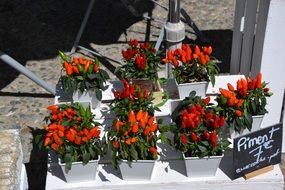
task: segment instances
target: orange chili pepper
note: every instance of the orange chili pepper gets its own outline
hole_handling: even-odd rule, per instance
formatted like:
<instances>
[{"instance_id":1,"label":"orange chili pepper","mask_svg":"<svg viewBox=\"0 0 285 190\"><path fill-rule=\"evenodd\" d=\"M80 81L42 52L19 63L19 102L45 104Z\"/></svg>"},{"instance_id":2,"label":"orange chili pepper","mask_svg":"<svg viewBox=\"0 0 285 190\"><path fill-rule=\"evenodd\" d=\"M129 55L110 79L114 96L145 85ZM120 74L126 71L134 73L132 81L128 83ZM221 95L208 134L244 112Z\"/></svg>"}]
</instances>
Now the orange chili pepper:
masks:
<instances>
[{"instance_id":1,"label":"orange chili pepper","mask_svg":"<svg viewBox=\"0 0 285 190\"><path fill-rule=\"evenodd\" d=\"M128 145L131 145L131 139L130 138L126 140L125 139L125 143Z\"/></svg>"},{"instance_id":2,"label":"orange chili pepper","mask_svg":"<svg viewBox=\"0 0 285 190\"><path fill-rule=\"evenodd\" d=\"M60 145L61 143L62 145L62 141L56 133L53 133L53 138L56 143Z\"/></svg>"},{"instance_id":3,"label":"orange chili pepper","mask_svg":"<svg viewBox=\"0 0 285 190\"><path fill-rule=\"evenodd\" d=\"M131 139L131 143L135 143L137 140L137 138L136 137L132 137Z\"/></svg>"},{"instance_id":4,"label":"orange chili pepper","mask_svg":"<svg viewBox=\"0 0 285 190\"><path fill-rule=\"evenodd\" d=\"M57 150L58 150L59 146L58 144L54 143L51 145L52 149Z\"/></svg>"},{"instance_id":5,"label":"orange chili pepper","mask_svg":"<svg viewBox=\"0 0 285 190\"><path fill-rule=\"evenodd\" d=\"M150 146L149 151L152 155L157 155L158 153L156 148L155 147L151 147Z\"/></svg>"},{"instance_id":6,"label":"orange chili pepper","mask_svg":"<svg viewBox=\"0 0 285 190\"><path fill-rule=\"evenodd\" d=\"M52 112L52 114L57 114L58 112L58 106L56 105L51 105L46 108Z\"/></svg>"},{"instance_id":7,"label":"orange chili pepper","mask_svg":"<svg viewBox=\"0 0 285 190\"><path fill-rule=\"evenodd\" d=\"M203 53L201 51L200 56L200 60L202 65L205 65L207 63L205 57Z\"/></svg>"},{"instance_id":8,"label":"orange chili pepper","mask_svg":"<svg viewBox=\"0 0 285 190\"><path fill-rule=\"evenodd\" d=\"M77 64L79 63L79 61L77 57L74 57L73 60L74 63Z\"/></svg>"},{"instance_id":9,"label":"orange chili pepper","mask_svg":"<svg viewBox=\"0 0 285 190\"><path fill-rule=\"evenodd\" d=\"M133 110L131 110L129 114L128 122L129 121L131 123L135 123L136 121L136 119L135 114Z\"/></svg>"},{"instance_id":10,"label":"orange chili pepper","mask_svg":"<svg viewBox=\"0 0 285 190\"><path fill-rule=\"evenodd\" d=\"M58 131L58 135L59 137L63 137L64 136L64 132L62 131Z\"/></svg>"},{"instance_id":11,"label":"orange chili pepper","mask_svg":"<svg viewBox=\"0 0 285 190\"><path fill-rule=\"evenodd\" d=\"M235 112L236 116L241 117L242 116L242 112L239 110L235 110Z\"/></svg>"},{"instance_id":12,"label":"orange chili pepper","mask_svg":"<svg viewBox=\"0 0 285 190\"><path fill-rule=\"evenodd\" d=\"M118 132L119 131L121 126L122 126L122 122L118 119L117 118L115 125L115 130Z\"/></svg>"},{"instance_id":13,"label":"orange chili pepper","mask_svg":"<svg viewBox=\"0 0 285 190\"><path fill-rule=\"evenodd\" d=\"M205 54L207 54L208 50L208 48L207 47L203 47L202 49Z\"/></svg>"},{"instance_id":14,"label":"orange chili pepper","mask_svg":"<svg viewBox=\"0 0 285 190\"><path fill-rule=\"evenodd\" d=\"M51 139L48 137L46 137L44 141L44 146L48 146L49 142L50 144Z\"/></svg>"},{"instance_id":15,"label":"orange chili pepper","mask_svg":"<svg viewBox=\"0 0 285 190\"><path fill-rule=\"evenodd\" d=\"M151 132L155 132L157 129L157 124L155 123L151 125L150 126L150 130Z\"/></svg>"},{"instance_id":16,"label":"orange chili pepper","mask_svg":"<svg viewBox=\"0 0 285 190\"><path fill-rule=\"evenodd\" d=\"M77 137L79 136L75 137L75 142L74 140L75 144L80 145L81 143L81 137Z\"/></svg>"},{"instance_id":17,"label":"orange chili pepper","mask_svg":"<svg viewBox=\"0 0 285 190\"><path fill-rule=\"evenodd\" d=\"M82 137L82 142L85 143L88 141L87 137Z\"/></svg>"},{"instance_id":18,"label":"orange chili pepper","mask_svg":"<svg viewBox=\"0 0 285 190\"><path fill-rule=\"evenodd\" d=\"M138 123L134 123L134 124L131 129L132 133L134 133L134 134L138 132L139 130Z\"/></svg>"},{"instance_id":19,"label":"orange chili pepper","mask_svg":"<svg viewBox=\"0 0 285 190\"><path fill-rule=\"evenodd\" d=\"M234 91L234 87L229 83L228 82L227 86L230 91Z\"/></svg>"},{"instance_id":20,"label":"orange chili pepper","mask_svg":"<svg viewBox=\"0 0 285 190\"><path fill-rule=\"evenodd\" d=\"M196 45L195 48L195 54L198 56L200 56L201 52L199 46Z\"/></svg>"},{"instance_id":21,"label":"orange chili pepper","mask_svg":"<svg viewBox=\"0 0 285 190\"><path fill-rule=\"evenodd\" d=\"M225 98L230 98L234 96L234 94L233 94L229 91L225 89L220 88L219 90L222 96L227 97Z\"/></svg>"},{"instance_id":22,"label":"orange chili pepper","mask_svg":"<svg viewBox=\"0 0 285 190\"><path fill-rule=\"evenodd\" d=\"M210 57L207 55L205 55L205 59L207 63L208 62L210 61Z\"/></svg>"},{"instance_id":23,"label":"orange chili pepper","mask_svg":"<svg viewBox=\"0 0 285 190\"><path fill-rule=\"evenodd\" d=\"M198 55L197 54L193 54L193 59L197 59L198 57Z\"/></svg>"},{"instance_id":24,"label":"orange chili pepper","mask_svg":"<svg viewBox=\"0 0 285 190\"><path fill-rule=\"evenodd\" d=\"M136 120L139 121L142 119L143 115L143 110L139 110L139 111L136 116Z\"/></svg>"},{"instance_id":25,"label":"orange chili pepper","mask_svg":"<svg viewBox=\"0 0 285 190\"><path fill-rule=\"evenodd\" d=\"M74 73L79 74L80 74L80 72L78 68L76 67L78 66L73 65L72 68Z\"/></svg>"},{"instance_id":26,"label":"orange chili pepper","mask_svg":"<svg viewBox=\"0 0 285 190\"><path fill-rule=\"evenodd\" d=\"M207 54L210 55L212 54L212 47L210 45L207 49Z\"/></svg>"}]
</instances>

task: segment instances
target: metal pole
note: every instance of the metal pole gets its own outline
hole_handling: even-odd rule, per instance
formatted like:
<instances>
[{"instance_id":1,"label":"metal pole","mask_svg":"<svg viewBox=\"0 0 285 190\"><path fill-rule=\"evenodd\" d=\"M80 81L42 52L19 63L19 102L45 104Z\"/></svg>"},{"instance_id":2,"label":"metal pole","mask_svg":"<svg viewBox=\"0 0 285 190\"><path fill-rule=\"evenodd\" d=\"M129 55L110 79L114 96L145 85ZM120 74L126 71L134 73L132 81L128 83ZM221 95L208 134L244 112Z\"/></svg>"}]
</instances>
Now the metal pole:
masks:
<instances>
[{"instance_id":1,"label":"metal pole","mask_svg":"<svg viewBox=\"0 0 285 190\"><path fill-rule=\"evenodd\" d=\"M89 17L93 7L95 0L90 0L90 2L87 9L83 20L77 35L75 41L71 50L71 53L74 53L75 52L81 38L83 32L85 28Z\"/></svg>"},{"instance_id":2,"label":"metal pole","mask_svg":"<svg viewBox=\"0 0 285 190\"><path fill-rule=\"evenodd\" d=\"M23 74L36 83L43 88L49 92L54 95L56 94L55 87L52 86L48 84L44 81L29 70L23 66L18 62L14 59L8 55L0 51L0 60L1 60L9 65L18 71Z\"/></svg>"},{"instance_id":3,"label":"metal pole","mask_svg":"<svg viewBox=\"0 0 285 190\"><path fill-rule=\"evenodd\" d=\"M182 44L182 41L185 37L185 28L184 24L180 21L180 0L169 0L169 14L168 21L165 25L165 30L166 46L167 50L170 50L180 48ZM170 65L169 64L166 68L166 74L167 78L171 77L172 74Z\"/></svg>"}]
</instances>

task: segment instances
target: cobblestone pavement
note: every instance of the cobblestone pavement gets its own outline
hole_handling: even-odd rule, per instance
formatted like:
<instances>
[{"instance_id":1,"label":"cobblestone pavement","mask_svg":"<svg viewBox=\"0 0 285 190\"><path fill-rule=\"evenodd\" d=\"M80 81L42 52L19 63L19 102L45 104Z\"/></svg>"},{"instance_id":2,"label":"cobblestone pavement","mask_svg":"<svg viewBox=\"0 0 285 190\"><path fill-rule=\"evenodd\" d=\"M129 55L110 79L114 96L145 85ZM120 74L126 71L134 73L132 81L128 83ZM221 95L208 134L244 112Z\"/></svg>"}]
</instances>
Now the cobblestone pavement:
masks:
<instances>
[{"instance_id":1,"label":"cobblestone pavement","mask_svg":"<svg viewBox=\"0 0 285 190\"><path fill-rule=\"evenodd\" d=\"M0 5L0 49L13 57L26 67L51 85L56 85L61 74L61 67L57 54L58 50L69 52L73 44L76 35L80 26L88 1L75 0L71 1L66 0L58 1L47 1L41 0L37 1L27 0L1 0ZM0 62L1 71L0 76L0 129L20 129L22 144L24 151L24 162L33 165L31 156L33 133L37 128L41 128L44 124L42 120L46 114L46 107L53 102L54 98L43 89L21 74L18 73L4 63ZM119 0L115 1L111 0L96 0L92 13L80 44L86 47L93 48L102 54L120 62L122 62L120 53L122 48L126 47L128 40L135 37L140 41L150 40L155 42L158 37L160 30L163 24L158 21L148 21L132 16L130 12L126 10ZM190 15L197 25L212 42L216 48L216 57L224 61L225 66L223 71L227 73L229 66L229 62L235 0L182 0L182 6ZM145 3L136 5L144 15L151 16L157 20L166 20L167 12L158 6L143 2ZM119 64L111 61L103 64L110 74L113 81L117 77L112 73ZM195 40L190 28L186 26L187 32L187 36L186 40ZM159 3L167 5L168 0L158 0ZM280 165L284 168L284 160Z\"/></svg>"},{"instance_id":2,"label":"cobblestone pavement","mask_svg":"<svg viewBox=\"0 0 285 190\"><path fill-rule=\"evenodd\" d=\"M19 176L20 178L18 169L19 165L21 166L22 159L21 154L22 156L21 150L22 152L20 145L20 138L18 132L15 130L8 130L4 131L0 131L1 144L0 149L0 176L1 174L0 181L0 189L10 190L17 189L19 188L20 184L18 184L19 180L18 181Z\"/></svg>"}]
</instances>

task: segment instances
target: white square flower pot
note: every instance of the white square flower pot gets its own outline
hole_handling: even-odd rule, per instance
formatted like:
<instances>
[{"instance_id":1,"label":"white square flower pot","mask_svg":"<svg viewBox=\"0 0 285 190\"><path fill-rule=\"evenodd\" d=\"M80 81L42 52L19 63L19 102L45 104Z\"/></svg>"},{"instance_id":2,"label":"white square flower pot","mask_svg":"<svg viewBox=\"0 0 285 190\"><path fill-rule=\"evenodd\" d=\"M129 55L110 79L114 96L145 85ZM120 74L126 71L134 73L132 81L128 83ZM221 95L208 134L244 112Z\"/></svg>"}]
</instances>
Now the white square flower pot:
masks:
<instances>
[{"instance_id":1,"label":"white square flower pot","mask_svg":"<svg viewBox=\"0 0 285 190\"><path fill-rule=\"evenodd\" d=\"M252 132L259 131L257 130L261 129L261 124L263 120L264 116L265 115L255 115L257 116L252 116L252 120L253 119L251 131L250 131L247 129L242 129L239 134L236 130L235 132L234 129L230 128L230 131L231 139L233 139L243 135L245 135Z\"/></svg>"},{"instance_id":2,"label":"white square flower pot","mask_svg":"<svg viewBox=\"0 0 285 190\"><path fill-rule=\"evenodd\" d=\"M192 91L196 91L196 94L197 96L206 97L206 93L209 82L208 81L198 82L188 83L178 84L175 79L175 81L178 89L179 97L181 99L185 99L183 98L188 97L190 92Z\"/></svg>"},{"instance_id":3,"label":"white square flower pot","mask_svg":"<svg viewBox=\"0 0 285 190\"><path fill-rule=\"evenodd\" d=\"M150 180L152 175L153 167L154 169L155 160L140 160L129 162L131 161L124 160L119 162L119 167L122 177L123 180L132 180L139 181L146 180Z\"/></svg>"},{"instance_id":4,"label":"white square flower pot","mask_svg":"<svg viewBox=\"0 0 285 190\"><path fill-rule=\"evenodd\" d=\"M217 170L222 159L224 155L218 156L213 156L201 158L197 157L185 157L183 153L185 164L187 177L208 177L215 176Z\"/></svg>"},{"instance_id":5,"label":"white square flower pot","mask_svg":"<svg viewBox=\"0 0 285 190\"><path fill-rule=\"evenodd\" d=\"M90 101L91 109L95 109L99 107L100 107L101 101L96 98L96 95L94 91L84 91L83 94L80 90L76 90L73 94L72 98L73 100L73 102L78 102L88 104Z\"/></svg>"},{"instance_id":6,"label":"white square flower pot","mask_svg":"<svg viewBox=\"0 0 285 190\"><path fill-rule=\"evenodd\" d=\"M82 162L73 162L72 165L71 170L67 171L65 169L65 163L61 163L60 159L59 161L59 164L64 175L65 179L67 183L72 183L88 181L94 181L96 177L96 174L98 166L98 160L91 160L85 165L84 166Z\"/></svg>"}]
</instances>

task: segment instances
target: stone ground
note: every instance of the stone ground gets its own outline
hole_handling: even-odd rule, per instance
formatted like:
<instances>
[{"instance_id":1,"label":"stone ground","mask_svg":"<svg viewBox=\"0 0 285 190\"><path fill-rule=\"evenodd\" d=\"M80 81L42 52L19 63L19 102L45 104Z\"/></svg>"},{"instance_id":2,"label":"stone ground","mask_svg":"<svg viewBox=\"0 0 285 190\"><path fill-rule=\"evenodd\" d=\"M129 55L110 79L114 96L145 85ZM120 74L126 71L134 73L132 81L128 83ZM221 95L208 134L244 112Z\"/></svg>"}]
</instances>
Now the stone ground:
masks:
<instances>
[{"instance_id":1,"label":"stone ground","mask_svg":"<svg viewBox=\"0 0 285 190\"><path fill-rule=\"evenodd\" d=\"M61 74L61 67L57 54L58 50L69 52L72 46L84 14L88 1L75 0L71 1L65 0L58 1L54 0L49 1L41 0L36 1L30 0L0 0L0 50L10 55L48 83L55 86ZM40 152L32 143L33 137L44 124L42 120L46 114L46 107L53 103L54 97L33 82L4 63L0 61L1 72L0 77L0 129L20 129L21 139L29 181L30 189L42 189L45 184L45 175L37 175L46 172L45 160L47 153ZM158 37L162 24L156 21L147 21L139 17L135 17L117 0L96 0L88 24L81 40L80 45L96 50L102 54L120 62L121 58L120 53L122 48L126 47L128 40L135 37L140 41L155 41ZM200 29L210 41L215 49L215 57L223 61L221 72L227 73L229 68L233 20L235 0L181 0L182 6L190 15ZM152 3L136 0L136 6L140 13L161 20L165 20L167 12ZM110 61L102 61L114 81L116 77L113 73L118 63ZM186 26L187 34L185 41L193 43L202 43L195 36L190 28ZM158 0L157 2L167 5L168 0ZM283 158L281 165L282 169L285 163ZM0 139L4 137L0 135Z\"/></svg>"}]
</instances>

